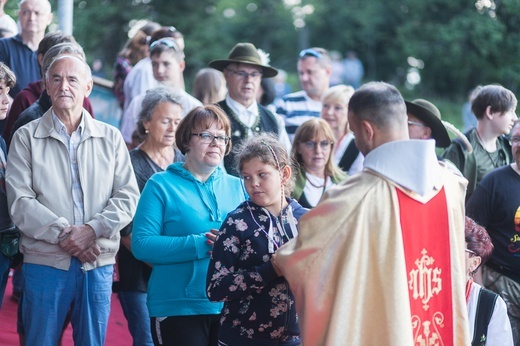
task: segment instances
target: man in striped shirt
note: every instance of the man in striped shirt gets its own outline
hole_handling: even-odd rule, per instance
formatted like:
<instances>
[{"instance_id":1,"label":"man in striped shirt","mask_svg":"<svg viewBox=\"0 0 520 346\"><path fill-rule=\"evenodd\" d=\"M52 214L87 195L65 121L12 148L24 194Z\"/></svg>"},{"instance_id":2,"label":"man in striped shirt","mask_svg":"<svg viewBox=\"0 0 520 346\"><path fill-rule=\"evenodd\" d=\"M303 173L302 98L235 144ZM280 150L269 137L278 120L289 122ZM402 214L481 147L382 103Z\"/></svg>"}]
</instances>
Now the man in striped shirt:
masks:
<instances>
[{"instance_id":1,"label":"man in striped shirt","mask_svg":"<svg viewBox=\"0 0 520 346\"><path fill-rule=\"evenodd\" d=\"M293 93L284 96L277 112L284 119L287 132L292 142L295 133L299 125L310 119L320 116L322 106L321 97L325 91L329 88L331 73L331 59L327 51L322 48L315 47L302 50L299 55L297 67L301 86L303 90Z\"/></svg>"}]
</instances>

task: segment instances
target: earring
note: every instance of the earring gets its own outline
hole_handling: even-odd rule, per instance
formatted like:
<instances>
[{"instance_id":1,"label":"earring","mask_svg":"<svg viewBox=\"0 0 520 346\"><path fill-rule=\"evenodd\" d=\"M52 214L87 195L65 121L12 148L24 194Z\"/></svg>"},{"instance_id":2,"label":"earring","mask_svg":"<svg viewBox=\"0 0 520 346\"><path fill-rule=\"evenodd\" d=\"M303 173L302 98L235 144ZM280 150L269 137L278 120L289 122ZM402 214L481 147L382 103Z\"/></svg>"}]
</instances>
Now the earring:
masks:
<instances>
[{"instance_id":1,"label":"earring","mask_svg":"<svg viewBox=\"0 0 520 346\"><path fill-rule=\"evenodd\" d=\"M145 134L148 134L149 132L149 130L147 129L145 129Z\"/></svg>"}]
</instances>

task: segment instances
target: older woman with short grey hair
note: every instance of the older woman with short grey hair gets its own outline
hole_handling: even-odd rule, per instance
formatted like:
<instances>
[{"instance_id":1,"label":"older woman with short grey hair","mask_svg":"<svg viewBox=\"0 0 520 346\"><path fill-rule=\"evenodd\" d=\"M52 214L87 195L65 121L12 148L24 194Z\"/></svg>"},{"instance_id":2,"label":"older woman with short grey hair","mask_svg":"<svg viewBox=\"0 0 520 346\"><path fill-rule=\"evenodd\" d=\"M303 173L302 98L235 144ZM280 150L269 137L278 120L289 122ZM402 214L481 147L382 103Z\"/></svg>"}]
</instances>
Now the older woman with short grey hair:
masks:
<instances>
[{"instance_id":1,"label":"older woman with short grey hair","mask_svg":"<svg viewBox=\"0 0 520 346\"><path fill-rule=\"evenodd\" d=\"M148 91L142 103L142 109L139 115L136 131L140 137L144 138L143 142L137 147L129 152L140 191L144 189L145 184L154 173L163 171L171 164L175 162L184 162L184 156L175 146L175 134L182 115L181 106L174 93L164 88L159 88ZM120 247L118 256L119 274L119 281L115 282L113 288L117 292L135 345L153 345L150 329L150 320L146 302L148 285L151 269L147 264L136 259L131 252L132 223L121 231L121 241L124 246Z\"/></svg>"}]
</instances>

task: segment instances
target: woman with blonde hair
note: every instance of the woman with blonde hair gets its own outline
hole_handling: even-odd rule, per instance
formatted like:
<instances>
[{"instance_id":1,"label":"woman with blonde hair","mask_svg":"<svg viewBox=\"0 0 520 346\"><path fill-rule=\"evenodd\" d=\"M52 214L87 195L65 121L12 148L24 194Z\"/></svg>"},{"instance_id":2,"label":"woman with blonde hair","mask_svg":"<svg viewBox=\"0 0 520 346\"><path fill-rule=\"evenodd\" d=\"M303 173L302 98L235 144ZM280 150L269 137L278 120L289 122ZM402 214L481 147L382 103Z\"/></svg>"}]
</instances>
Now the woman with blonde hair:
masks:
<instances>
[{"instance_id":1,"label":"woman with blonde hair","mask_svg":"<svg viewBox=\"0 0 520 346\"><path fill-rule=\"evenodd\" d=\"M299 166L299 170L294 191L293 196L303 207L310 208L316 206L325 191L345 179L347 175L335 164L333 157L335 142L334 134L331 128L327 122L320 118L316 118L307 121L298 127L295 135L291 153L293 159Z\"/></svg>"},{"instance_id":2,"label":"woman with blonde hair","mask_svg":"<svg viewBox=\"0 0 520 346\"><path fill-rule=\"evenodd\" d=\"M348 121L348 105L350 98L353 94L354 90L351 86L343 85L337 85L328 89L322 96L322 109L321 116L330 126L334 135L336 144L333 156L333 160L339 167L350 175L352 175L361 171L364 158L355 145L354 136L353 132L349 130Z\"/></svg>"},{"instance_id":3,"label":"woman with blonde hair","mask_svg":"<svg viewBox=\"0 0 520 346\"><path fill-rule=\"evenodd\" d=\"M194 80L192 95L204 104L204 105L216 103L224 99L227 91L226 84L223 73L222 72L212 68L202 68L197 73Z\"/></svg>"}]
</instances>

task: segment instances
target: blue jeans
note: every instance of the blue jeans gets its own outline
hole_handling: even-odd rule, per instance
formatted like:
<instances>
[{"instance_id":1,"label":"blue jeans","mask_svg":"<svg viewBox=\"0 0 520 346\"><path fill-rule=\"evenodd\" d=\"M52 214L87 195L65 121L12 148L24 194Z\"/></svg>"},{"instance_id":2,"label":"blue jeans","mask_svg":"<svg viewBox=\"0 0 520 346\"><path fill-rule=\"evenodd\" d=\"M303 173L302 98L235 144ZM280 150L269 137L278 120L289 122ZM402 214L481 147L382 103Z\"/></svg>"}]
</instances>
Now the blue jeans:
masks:
<instances>
[{"instance_id":1,"label":"blue jeans","mask_svg":"<svg viewBox=\"0 0 520 346\"><path fill-rule=\"evenodd\" d=\"M70 308L74 345L97 346L104 346L110 310L113 265L104 266L85 272L81 271L82 263L76 258L72 258L70 267L68 271L58 269L48 266L25 263L22 268L25 280L24 294L22 301L22 315L27 345L42 345L55 346L59 339L66 316Z\"/></svg>"},{"instance_id":2,"label":"blue jeans","mask_svg":"<svg viewBox=\"0 0 520 346\"><path fill-rule=\"evenodd\" d=\"M119 291L118 295L125 317L128 323L128 327L133 339L133 346L154 346L151 334L149 313L146 305L147 293L136 291Z\"/></svg>"},{"instance_id":3,"label":"blue jeans","mask_svg":"<svg viewBox=\"0 0 520 346\"><path fill-rule=\"evenodd\" d=\"M0 310L1 308L6 286L9 274L11 261L11 258L7 257L1 252L0 253Z\"/></svg>"}]
</instances>

